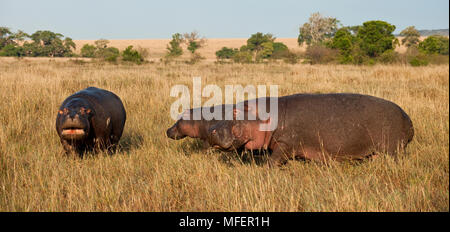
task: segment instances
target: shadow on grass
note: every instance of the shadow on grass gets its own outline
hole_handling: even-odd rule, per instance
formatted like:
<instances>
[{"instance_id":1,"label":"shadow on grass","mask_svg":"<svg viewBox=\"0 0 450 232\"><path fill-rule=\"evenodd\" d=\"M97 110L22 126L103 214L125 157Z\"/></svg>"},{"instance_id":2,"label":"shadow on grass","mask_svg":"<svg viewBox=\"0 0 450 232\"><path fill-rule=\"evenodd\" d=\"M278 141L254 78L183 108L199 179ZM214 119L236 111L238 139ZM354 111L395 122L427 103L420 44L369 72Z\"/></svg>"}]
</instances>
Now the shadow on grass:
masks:
<instances>
[{"instance_id":1,"label":"shadow on grass","mask_svg":"<svg viewBox=\"0 0 450 232\"><path fill-rule=\"evenodd\" d=\"M190 156L193 153L207 153L209 148L209 144L199 139L186 139L182 142L181 146L181 150L186 156Z\"/></svg>"},{"instance_id":2,"label":"shadow on grass","mask_svg":"<svg viewBox=\"0 0 450 232\"><path fill-rule=\"evenodd\" d=\"M181 145L181 149L183 153L187 156L196 153L201 153L205 155L218 154L218 160L223 163L230 166L235 166L236 164L249 165L263 166L267 164L268 158L271 154L271 151L265 150L251 150L239 149L232 151L223 151L209 147L209 145L201 140L197 139L186 139ZM377 158L380 154L371 154L365 157L356 159L340 159L337 162L354 166L364 165L369 161ZM316 163L322 165L329 165L329 161L317 161L299 157L290 157L281 167L290 162L298 162L306 164L311 163Z\"/></svg>"},{"instance_id":3,"label":"shadow on grass","mask_svg":"<svg viewBox=\"0 0 450 232\"><path fill-rule=\"evenodd\" d=\"M133 133L124 134L120 140L118 146L118 148L115 154L119 152L129 154L130 151L140 148L143 144L143 140L144 140L142 135L138 133Z\"/></svg>"},{"instance_id":4,"label":"shadow on grass","mask_svg":"<svg viewBox=\"0 0 450 232\"><path fill-rule=\"evenodd\" d=\"M253 165L262 166L266 165L268 160L268 156L270 155L269 151L263 150L254 150L250 151L243 149L239 149L231 152L227 152L214 150L216 152L220 152L219 161L228 165L232 166L236 163L244 165Z\"/></svg>"},{"instance_id":5,"label":"shadow on grass","mask_svg":"<svg viewBox=\"0 0 450 232\"><path fill-rule=\"evenodd\" d=\"M92 147L82 147L73 152L67 153L61 149L61 154L66 156L66 157L75 159L78 158L83 159L87 159L95 157L102 154L112 156L120 154L129 154L133 150L140 148L143 144L143 136L137 133L133 133L129 134L124 134L121 138L117 146L106 149L97 150Z\"/></svg>"},{"instance_id":6,"label":"shadow on grass","mask_svg":"<svg viewBox=\"0 0 450 232\"><path fill-rule=\"evenodd\" d=\"M264 150L246 150L243 148L231 151L223 151L210 147L209 144L199 139L187 139L181 143L181 150L185 156L189 156L196 153L200 153L204 155L218 155L218 160L223 163L229 166L234 166L238 164L245 165L253 165L262 166L266 165L268 160L268 156L270 156L270 151Z\"/></svg>"}]
</instances>

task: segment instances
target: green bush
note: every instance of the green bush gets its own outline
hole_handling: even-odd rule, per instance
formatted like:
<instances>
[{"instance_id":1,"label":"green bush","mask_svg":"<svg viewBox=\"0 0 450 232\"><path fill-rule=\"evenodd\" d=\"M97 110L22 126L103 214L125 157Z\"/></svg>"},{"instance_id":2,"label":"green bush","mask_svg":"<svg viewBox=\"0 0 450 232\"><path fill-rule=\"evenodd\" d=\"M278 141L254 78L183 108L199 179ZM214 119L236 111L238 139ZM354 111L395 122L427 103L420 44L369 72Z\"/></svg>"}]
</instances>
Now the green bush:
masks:
<instances>
[{"instance_id":1,"label":"green bush","mask_svg":"<svg viewBox=\"0 0 450 232\"><path fill-rule=\"evenodd\" d=\"M118 57L120 56L120 54L119 49L118 49L114 47L108 47L106 48L98 49L95 56L96 58L100 58L106 61L111 62L116 62Z\"/></svg>"},{"instance_id":2,"label":"green bush","mask_svg":"<svg viewBox=\"0 0 450 232\"><path fill-rule=\"evenodd\" d=\"M184 42L184 38L183 37L180 33L175 33L177 34L172 35L172 39L166 47L167 51L166 57L178 57L182 55L183 53L183 51L180 45Z\"/></svg>"},{"instance_id":3,"label":"green bush","mask_svg":"<svg viewBox=\"0 0 450 232\"><path fill-rule=\"evenodd\" d=\"M392 34L396 27L386 22L377 20L378 21L368 21L363 23L362 27L360 27L357 33L357 37L360 42L359 47L364 51L367 56L372 57L377 57L384 53L385 51L395 49L394 43L398 42L393 34Z\"/></svg>"},{"instance_id":4,"label":"green bush","mask_svg":"<svg viewBox=\"0 0 450 232\"><path fill-rule=\"evenodd\" d=\"M449 53L449 39L446 37L438 35L431 35L433 36L428 36L425 40L419 43L419 49L423 52L427 53L428 54L435 54L448 55Z\"/></svg>"},{"instance_id":5,"label":"green bush","mask_svg":"<svg viewBox=\"0 0 450 232\"><path fill-rule=\"evenodd\" d=\"M262 44L261 43L262 50L256 53L256 61L259 62L263 60L264 59L270 58L274 50L273 46L273 42L266 42Z\"/></svg>"},{"instance_id":6,"label":"green bush","mask_svg":"<svg viewBox=\"0 0 450 232\"><path fill-rule=\"evenodd\" d=\"M429 62L423 57L419 56L415 56L417 57L413 57L409 62L411 66L416 66L414 67L420 66L424 66L428 65Z\"/></svg>"},{"instance_id":7,"label":"green bush","mask_svg":"<svg viewBox=\"0 0 450 232\"><path fill-rule=\"evenodd\" d=\"M81 56L84 57L90 58L94 58L97 50L97 47L93 45L85 44L81 49Z\"/></svg>"},{"instance_id":8,"label":"green bush","mask_svg":"<svg viewBox=\"0 0 450 232\"><path fill-rule=\"evenodd\" d=\"M236 53L233 57L233 61L237 63L251 63L253 59L252 53L249 51L243 50L245 51L240 51Z\"/></svg>"},{"instance_id":9,"label":"green bush","mask_svg":"<svg viewBox=\"0 0 450 232\"><path fill-rule=\"evenodd\" d=\"M273 51L270 57L270 58L275 59L280 59L287 58L291 56L291 54L288 48L284 43L278 42L273 42Z\"/></svg>"},{"instance_id":10,"label":"green bush","mask_svg":"<svg viewBox=\"0 0 450 232\"><path fill-rule=\"evenodd\" d=\"M355 63L354 55L360 56L359 55L361 54L355 54L361 52L359 48L359 43L357 42L357 38L350 32L349 28L342 28L337 31L335 35L330 42L326 44L326 46L334 49L338 49L339 51L339 63L344 64Z\"/></svg>"},{"instance_id":11,"label":"green bush","mask_svg":"<svg viewBox=\"0 0 450 232\"><path fill-rule=\"evenodd\" d=\"M400 54L399 57L399 62L406 64L410 64L413 66L423 66L429 64L435 64L440 65L449 63L449 56L447 55L435 54L429 54L420 49L416 46L410 46L404 54Z\"/></svg>"},{"instance_id":12,"label":"green bush","mask_svg":"<svg viewBox=\"0 0 450 232\"><path fill-rule=\"evenodd\" d=\"M25 56L25 51L23 47L15 45L16 44L9 44L5 46L0 50L0 56L1 56L20 57Z\"/></svg>"},{"instance_id":13,"label":"green bush","mask_svg":"<svg viewBox=\"0 0 450 232\"><path fill-rule=\"evenodd\" d=\"M341 54L345 56L350 54L352 50L356 40L356 36L352 35L348 28L342 28L337 31L335 35L332 39L328 46L335 49L339 49Z\"/></svg>"},{"instance_id":14,"label":"green bush","mask_svg":"<svg viewBox=\"0 0 450 232\"><path fill-rule=\"evenodd\" d=\"M225 59L229 59L233 58L233 56L240 51L236 48L232 48L224 47L223 48L217 51L216 51L215 55L216 54L217 59L221 59L221 60Z\"/></svg>"},{"instance_id":15,"label":"green bush","mask_svg":"<svg viewBox=\"0 0 450 232\"><path fill-rule=\"evenodd\" d=\"M134 50L132 45L129 45L122 53L122 59L123 61L127 61L132 62L137 64L141 64L144 60L141 55L138 51Z\"/></svg>"},{"instance_id":16,"label":"green bush","mask_svg":"<svg viewBox=\"0 0 450 232\"><path fill-rule=\"evenodd\" d=\"M194 54L197 49L201 47L200 46L198 42L196 41L189 41L187 49L188 50L193 54Z\"/></svg>"}]
</instances>

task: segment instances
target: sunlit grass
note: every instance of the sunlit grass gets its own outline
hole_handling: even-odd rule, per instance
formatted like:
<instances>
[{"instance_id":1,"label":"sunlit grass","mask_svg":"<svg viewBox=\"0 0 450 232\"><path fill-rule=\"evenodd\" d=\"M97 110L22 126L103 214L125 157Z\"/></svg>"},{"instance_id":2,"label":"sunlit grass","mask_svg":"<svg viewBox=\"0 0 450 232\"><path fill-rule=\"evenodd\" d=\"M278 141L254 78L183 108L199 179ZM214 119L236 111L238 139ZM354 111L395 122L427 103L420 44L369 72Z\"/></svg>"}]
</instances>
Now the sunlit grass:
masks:
<instances>
[{"instance_id":1,"label":"sunlit grass","mask_svg":"<svg viewBox=\"0 0 450 232\"><path fill-rule=\"evenodd\" d=\"M157 63L138 66L89 63L8 60L0 64L0 211L449 211L449 65L413 68L409 66L359 66L263 64L231 64L165 65ZM415 137L408 147L406 154L399 155L398 159L384 156L360 163L333 163L326 165L301 161L292 161L282 168L267 169L251 158L209 150L204 152L194 139L175 141L165 137L165 130L174 123L169 114L170 104L176 99L169 96L170 88L176 84L191 85L193 76L202 76L202 85L216 84L223 88L227 84L279 84L279 94L349 92L368 94L387 99L398 104L411 116L415 129ZM114 91L123 101L127 111L127 120L120 151L111 156L102 153L81 159L64 157L54 125L58 107L67 96L89 86L94 86Z\"/></svg>"}]
</instances>

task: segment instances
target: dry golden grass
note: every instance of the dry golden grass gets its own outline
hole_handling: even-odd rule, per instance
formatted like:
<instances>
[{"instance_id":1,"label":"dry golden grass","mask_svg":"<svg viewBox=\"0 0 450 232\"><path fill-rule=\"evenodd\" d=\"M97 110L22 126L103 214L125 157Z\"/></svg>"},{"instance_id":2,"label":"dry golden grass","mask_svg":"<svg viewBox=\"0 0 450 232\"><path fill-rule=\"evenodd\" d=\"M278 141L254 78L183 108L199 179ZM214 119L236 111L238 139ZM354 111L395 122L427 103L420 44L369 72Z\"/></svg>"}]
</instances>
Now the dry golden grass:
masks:
<instances>
[{"instance_id":1,"label":"dry golden grass","mask_svg":"<svg viewBox=\"0 0 450 232\"><path fill-rule=\"evenodd\" d=\"M0 62L0 211L449 211L449 65L413 68L409 66L359 66L263 64L209 64L201 63L196 65L176 64L115 65L95 63L80 64L72 62L36 61L8 59ZM212 151L202 152L194 139L174 141L165 137L165 131L174 122L169 116L169 105L176 99L169 97L169 89L176 84L191 84L192 76L201 76L204 84L217 84L222 87L226 84L278 84L280 95L307 92L311 93L350 92L369 94L396 102L411 116L415 129L415 136L406 153L395 159L385 156L358 164L344 163L319 164L312 162L292 161L282 168L267 169L247 156L241 158L237 155ZM62 150L54 125L58 107L67 96L90 85L112 90L122 98L129 116L121 143L122 149L114 155L99 154L82 159L69 159L62 155Z\"/></svg>"}]
</instances>

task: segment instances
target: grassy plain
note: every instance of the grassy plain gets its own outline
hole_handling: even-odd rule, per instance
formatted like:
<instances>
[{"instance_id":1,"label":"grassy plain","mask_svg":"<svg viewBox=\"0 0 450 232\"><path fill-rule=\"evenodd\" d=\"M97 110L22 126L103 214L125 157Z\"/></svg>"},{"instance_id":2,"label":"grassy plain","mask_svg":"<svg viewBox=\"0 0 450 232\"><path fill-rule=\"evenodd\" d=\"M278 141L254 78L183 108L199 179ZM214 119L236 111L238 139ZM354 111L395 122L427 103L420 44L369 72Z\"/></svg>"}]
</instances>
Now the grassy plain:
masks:
<instances>
[{"instance_id":1,"label":"grassy plain","mask_svg":"<svg viewBox=\"0 0 450 232\"><path fill-rule=\"evenodd\" d=\"M449 65L418 67L396 65L354 66L350 65L260 64L216 64L207 62L191 65L181 63L165 64L157 62L141 65L109 64L94 62L1 59L0 67L0 211L449 211ZM169 116L169 107L175 99L169 96L170 88L178 83L191 86L193 76L201 76L203 84L216 84L223 88L227 84L279 84L279 94L349 92L369 94L396 102L411 116L415 129L415 136L405 154L400 154L397 159L386 156L360 163L333 163L326 165L302 161L291 161L285 167L269 169L259 164L259 157L243 156L212 151L202 151L198 142L193 139L174 141L165 137L165 131L174 122ZM67 96L89 86L95 86L113 91L123 99L128 115L120 151L113 155L102 154L90 155L82 160L64 157L54 125L58 107Z\"/></svg>"}]
</instances>

